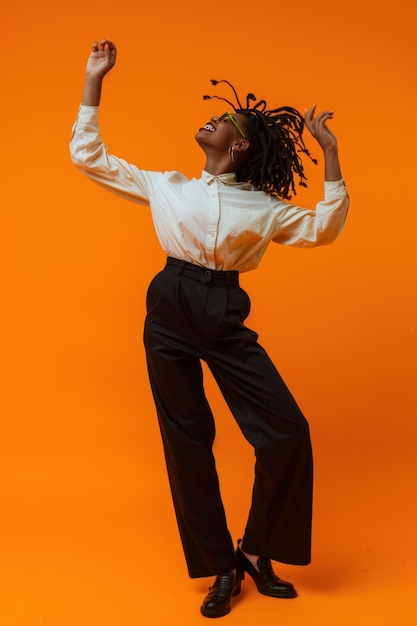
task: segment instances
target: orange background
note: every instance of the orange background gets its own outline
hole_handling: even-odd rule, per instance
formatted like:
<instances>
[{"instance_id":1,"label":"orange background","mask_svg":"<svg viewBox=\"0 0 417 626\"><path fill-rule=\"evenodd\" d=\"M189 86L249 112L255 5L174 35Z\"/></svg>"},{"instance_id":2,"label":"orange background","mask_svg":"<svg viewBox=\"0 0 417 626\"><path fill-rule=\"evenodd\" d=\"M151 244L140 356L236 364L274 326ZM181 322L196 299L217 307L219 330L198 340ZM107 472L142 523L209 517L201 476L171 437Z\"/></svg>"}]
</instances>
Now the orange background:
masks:
<instances>
[{"instance_id":1,"label":"orange background","mask_svg":"<svg viewBox=\"0 0 417 626\"><path fill-rule=\"evenodd\" d=\"M101 116L103 134L112 151L148 169L178 169L197 176L205 162L194 140L195 130L218 108L200 98L211 89L210 78L229 78L242 94L252 90L273 105L289 104L302 110L313 102L336 111L332 127L338 136L343 170L351 196L351 209L345 232L333 246L308 251L271 246L259 269L241 278L254 303L248 324L255 328L311 423L316 465L313 564L307 568L280 566L276 571L296 584L301 597L289 603L260 596L248 580L227 621L233 625L275 619L286 624L316 623L325 626L360 624L412 624L416 618L416 344L415 169L416 157L415 6L405 1L330 3L321 0L284 5L275 1L228 3L179 1L141 4L131 1L90 3L74 0L64 6L43 0L34 4L27 1L3 8L1 128L1 363L0 626L91 626L204 623L198 609L209 580L188 580L173 515L141 339L146 286L163 262L147 209L121 200L89 182L70 163L67 145L81 94L86 60L93 38L109 37L119 45L118 65L106 79ZM230 527L236 539L242 532L250 499L253 458L209 376L206 389L217 419L216 454ZM296 196L302 205L314 205L322 193L322 169L307 165L311 185Z\"/></svg>"}]
</instances>

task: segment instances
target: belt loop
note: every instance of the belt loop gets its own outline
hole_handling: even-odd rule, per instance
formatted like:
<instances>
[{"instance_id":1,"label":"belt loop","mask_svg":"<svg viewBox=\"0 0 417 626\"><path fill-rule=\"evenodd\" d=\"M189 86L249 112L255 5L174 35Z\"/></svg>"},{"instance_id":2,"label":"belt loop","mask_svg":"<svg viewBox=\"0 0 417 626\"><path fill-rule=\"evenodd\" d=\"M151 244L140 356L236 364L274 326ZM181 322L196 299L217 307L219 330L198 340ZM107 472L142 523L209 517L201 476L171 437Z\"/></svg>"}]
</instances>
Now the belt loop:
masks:
<instances>
[{"instance_id":1,"label":"belt loop","mask_svg":"<svg viewBox=\"0 0 417 626\"><path fill-rule=\"evenodd\" d=\"M186 266L187 262L181 260L180 263L179 272L178 270L178 275L182 275L183 272Z\"/></svg>"},{"instance_id":2,"label":"belt loop","mask_svg":"<svg viewBox=\"0 0 417 626\"><path fill-rule=\"evenodd\" d=\"M177 275L181 275L186 267L187 266L187 262L183 260L168 256L167 258L166 267L170 266L174 269L173 270Z\"/></svg>"}]
</instances>

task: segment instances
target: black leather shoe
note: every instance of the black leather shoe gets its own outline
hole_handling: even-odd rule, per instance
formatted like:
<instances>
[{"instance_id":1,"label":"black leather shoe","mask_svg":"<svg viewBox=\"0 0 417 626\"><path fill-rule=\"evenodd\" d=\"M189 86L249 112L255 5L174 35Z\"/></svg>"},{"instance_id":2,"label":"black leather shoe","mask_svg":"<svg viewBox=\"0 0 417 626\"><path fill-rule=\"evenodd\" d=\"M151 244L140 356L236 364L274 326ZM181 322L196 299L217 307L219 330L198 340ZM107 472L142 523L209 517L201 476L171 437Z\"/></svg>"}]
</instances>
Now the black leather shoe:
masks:
<instances>
[{"instance_id":1,"label":"black leather shoe","mask_svg":"<svg viewBox=\"0 0 417 626\"><path fill-rule=\"evenodd\" d=\"M241 581L244 577L244 573L238 568L235 574L233 571L217 576L213 586L209 588L209 592L203 601L201 608L201 613L207 617L220 617L228 614L231 610L231 598L239 594L241 590Z\"/></svg>"},{"instance_id":2,"label":"black leather shoe","mask_svg":"<svg viewBox=\"0 0 417 626\"><path fill-rule=\"evenodd\" d=\"M259 593L269 596L279 598L293 598L297 596L297 592L292 584L279 578L274 572L272 568L271 561L267 558L260 557L257 562L259 571L256 569L243 553L239 546L236 551L237 565L250 575L256 584Z\"/></svg>"}]
</instances>

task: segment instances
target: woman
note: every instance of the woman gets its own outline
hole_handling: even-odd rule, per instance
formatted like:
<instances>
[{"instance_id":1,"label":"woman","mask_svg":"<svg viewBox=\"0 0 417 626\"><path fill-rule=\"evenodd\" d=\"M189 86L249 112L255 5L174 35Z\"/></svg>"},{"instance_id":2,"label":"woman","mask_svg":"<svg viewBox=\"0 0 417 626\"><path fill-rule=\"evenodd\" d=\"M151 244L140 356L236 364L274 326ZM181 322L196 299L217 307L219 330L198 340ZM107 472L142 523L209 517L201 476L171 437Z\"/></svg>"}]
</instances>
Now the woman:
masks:
<instances>
[{"instance_id":1,"label":"woman","mask_svg":"<svg viewBox=\"0 0 417 626\"><path fill-rule=\"evenodd\" d=\"M207 618L225 615L231 610L231 598L239 593L245 572L251 576L261 594L279 598L296 597L294 585L279 578L273 571L270 559L295 564L310 563L312 491L312 459L308 423L254 333L243 324L251 306L248 296L239 286L239 273L256 268L270 241L304 248L331 243L342 230L348 206L348 197L339 165L336 139L325 123L334 116L326 110L315 117L315 105L305 113L305 125L323 150L325 165L325 198L312 211L285 202L295 190L294 177L306 183L300 153L309 156L301 137L304 121L297 110L286 107L270 111L250 93L243 108L231 84L238 106L223 98L230 110L202 126L195 136L207 159L201 178L190 180L178 172L148 172L109 154L99 135L98 114L103 76L115 65L116 47L109 39L94 43L88 60L83 98L70 143L73 162L90 178L125 198L150 205L158 238L168 257L166 267L153 279L148 291L144 337L150 381L160 425L174 505L190 577L217 576L200 609ZM212 451L215 430L213 418L203 390L201 359L206 361L246 439L254 446L256 461L252 503L245 531L236 551L227 527Z\"/></svg>"}]
</instances>

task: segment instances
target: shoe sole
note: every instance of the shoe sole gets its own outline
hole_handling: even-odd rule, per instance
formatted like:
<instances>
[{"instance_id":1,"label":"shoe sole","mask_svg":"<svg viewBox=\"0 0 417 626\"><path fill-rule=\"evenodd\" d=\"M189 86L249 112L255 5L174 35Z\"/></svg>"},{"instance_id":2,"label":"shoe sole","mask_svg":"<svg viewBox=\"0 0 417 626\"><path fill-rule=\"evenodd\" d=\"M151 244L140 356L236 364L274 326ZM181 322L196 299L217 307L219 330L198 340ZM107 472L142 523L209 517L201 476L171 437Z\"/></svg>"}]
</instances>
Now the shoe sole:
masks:
<instances>
[{"instance_id":1,"label":"shoe sole","mask_svg":"<svg viewBox=\"0 0 417 626\"><path fill-rule=\"evenodd\" d=\"M278 598L283 599L293 599L297 597L297 593L295 590L293 593L283 594L274 594L268 593L257 587L258 592L263 595L270 597Z\"/></svg>"},{"instance_id":2,"label":"shoe sole","mask_svg":"<svg viewBox=\"0 0 417 626\"><path fill-rule=\"evenodd\" d=\"M201 609L201 613L203 616L212 618L221 617L226 615L231 612L231 606L230 608L229 606L227 610L212 612L205 611L202 606Z\"/></svg>"}]
</instances>

